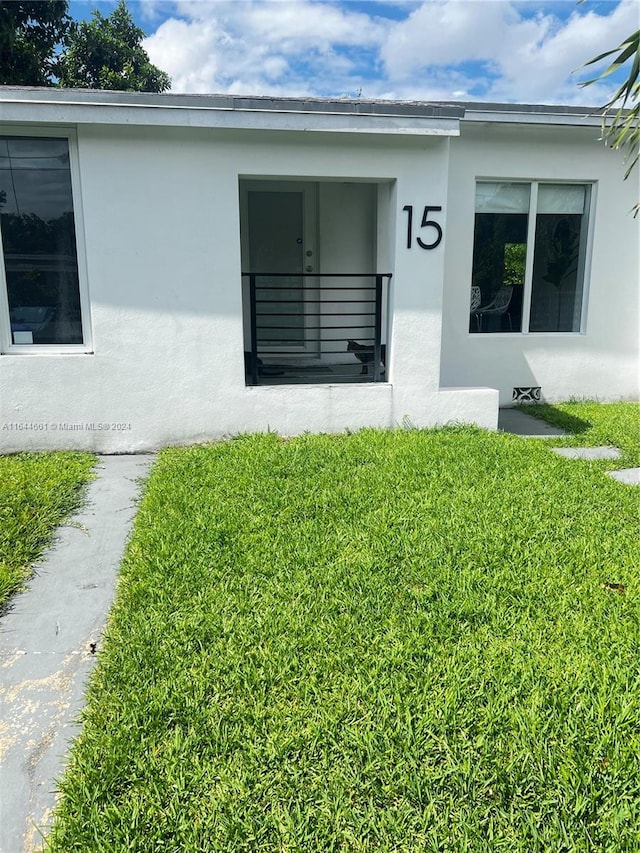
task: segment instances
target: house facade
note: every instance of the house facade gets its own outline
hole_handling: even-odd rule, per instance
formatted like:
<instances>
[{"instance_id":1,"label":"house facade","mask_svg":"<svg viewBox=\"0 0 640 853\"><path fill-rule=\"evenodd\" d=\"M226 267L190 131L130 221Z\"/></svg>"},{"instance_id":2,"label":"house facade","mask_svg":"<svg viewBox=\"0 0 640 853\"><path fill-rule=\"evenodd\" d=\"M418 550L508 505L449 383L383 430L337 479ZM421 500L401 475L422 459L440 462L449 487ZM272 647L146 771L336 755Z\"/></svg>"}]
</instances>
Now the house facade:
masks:
<instances>
[{"instance_id":1,"label":"house facade","mask_svg":"<svg viewBox=\"0 0 640 853\"><path fill-rule=\"evenodd\" d=\"M637 200L637 184L622 181L622 158L600 143L600 118L587 109L483 104L441 104L116 93L0 87L0 448L2 452L66 448L129 453L253 431L302 432L465 422L495 429L499 406L530 398L552 401L579 396L610 400L638 398L638 220L629 212Z\"/></svg>"}]
</instances>

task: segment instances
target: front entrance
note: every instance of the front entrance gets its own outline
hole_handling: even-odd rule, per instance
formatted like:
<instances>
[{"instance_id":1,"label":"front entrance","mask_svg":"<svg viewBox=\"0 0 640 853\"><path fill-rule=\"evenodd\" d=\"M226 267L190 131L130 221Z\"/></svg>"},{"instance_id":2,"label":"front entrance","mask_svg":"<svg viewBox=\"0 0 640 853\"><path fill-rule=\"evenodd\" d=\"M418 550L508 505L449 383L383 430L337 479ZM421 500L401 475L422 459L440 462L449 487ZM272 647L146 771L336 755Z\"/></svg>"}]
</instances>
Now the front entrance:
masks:
<instances>
[{"instance_id":1,"label":"front entrance","mask_svg":"<svg viewBox=\"0 0 640 853\"><path fill-rule=\"evenodd\" d=\"M313 276L309 276L315 269L317 237L316 211L317 195L314 184L305 184L261 181L243 183L241 199L243 246L243 268L258 275L259 294L256 303L256 331L258 348L282 355L313 352L317 338L310 321L311 303L317 285Z\"/></svg>"},{"instance_id":2,"label":"front entrance","mask_svg":"<svg viewBox=\"0 0 640 853\"><path fill-rule=\"evenodd\" d=\"M378 192L375 184L339 181L312 182L245 179L240 182L241 235L246 384L271 384L382 381L385 370L386 351L382 326L389 274L376 273L376 239Z\"/></svg>"}]
</instances>

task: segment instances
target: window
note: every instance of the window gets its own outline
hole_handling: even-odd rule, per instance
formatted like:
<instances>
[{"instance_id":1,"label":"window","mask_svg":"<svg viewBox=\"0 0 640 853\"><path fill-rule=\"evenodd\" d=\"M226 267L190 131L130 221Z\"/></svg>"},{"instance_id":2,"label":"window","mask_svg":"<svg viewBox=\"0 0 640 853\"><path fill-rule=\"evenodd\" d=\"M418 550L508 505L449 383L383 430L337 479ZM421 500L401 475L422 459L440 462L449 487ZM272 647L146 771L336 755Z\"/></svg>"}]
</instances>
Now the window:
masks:
<instances>
[{"instance_id":1,"label":"window","mask_svg":"<svg viewBox=\"0 0 640 853\"><path fill-rule=\"evenodd\" d=\"M475 223L470 321L470 333L516 332L579 332L581 324L590 188L587 184L516 183L478 182L476 189Z\"/></svg>"},{"instance_id":2,"label":"window","mask_svg":"<svg viewBox=\"0 0 640 853\"><path fill-rule=\"evenodd\" d=\"M10 342L14 345L83 345L82 320L68 140L63 138L0 136L0 257L10 324Z\"/></svg>"}]
</instances>

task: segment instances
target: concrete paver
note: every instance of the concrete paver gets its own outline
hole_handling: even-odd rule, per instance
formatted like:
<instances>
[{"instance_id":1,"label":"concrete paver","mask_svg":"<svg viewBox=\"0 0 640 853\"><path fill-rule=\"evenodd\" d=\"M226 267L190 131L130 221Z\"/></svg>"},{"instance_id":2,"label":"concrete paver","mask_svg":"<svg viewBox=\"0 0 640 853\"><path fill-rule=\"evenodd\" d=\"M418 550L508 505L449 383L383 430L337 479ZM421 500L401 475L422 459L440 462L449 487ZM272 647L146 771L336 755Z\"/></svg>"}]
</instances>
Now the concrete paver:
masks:
<instances>
[{"instance_id":1,"label":"concrete paver","mask_svg":"<svg viewBox=\"0 0 640 853\"><path fill-rule=\"evenodd\" d=\"M568 434L560 428L551 425L537 418L526 414L519 410L512 408L504 408L499 410L498 425L498 430L522 436L522 437L543 438L564 436Z\"/></svg>"},{"instance_id":2,"label":"concrete paver","mask_svg":"<svg viewBox=\"0 0 640 853\"><path fill-rule=\"evenodd\" d=\"M619 481L628 485L640 485L640 467L625 469L607 472L609 476Z\"/></svg>"},{"instance_id":3,"label":"concrete paver","mask_svg":"<svg viewBox=\"0 0 640 853\"><path fill-rule=\"evenodd\" d=\"M569 433L545 423L516 409L499 409L498 430L530 438L542 438L569 435ZM552 451L566 458L587 460L608 459L619 459L622 455L621 451L615 447L551 447ZM640 468L630 468L614 471L605 472L611 477L623 483L630 485L640 485Z\"/></svg>"},{"instance_id":4,"label":"concrete paver","mask_svg":"<svg viewBox=\"0 0 640 853\"><path fill-rule=\"evenodd\" d=\"M11 609L0 618L0 853L32 853L43 848L41 831L45 831L55 802L55 780L61 776L69 743L78 731L77 717L82 707L85 684L95 659L91 644L98 644L108 609L112 603L119 566L135 513L135 502L140 490L140 479L148 473L153 456L99 456L97 479L88 485L85 508L58 531L57 541L37 568L27 590L13 599Z\"/></svg>"},{"instance_id":5,"label":"concrete paver","mask_svg":"<svg viewBox=\"0 0 640 853\"><path fill-rule=\"evenodd\" d=\"M619 459L622 455L620 450L614 447L568 447L564 448L552 447L553 452L564 457L574 459L592 460L607 459Z\"/></svg>"}]
</instances>

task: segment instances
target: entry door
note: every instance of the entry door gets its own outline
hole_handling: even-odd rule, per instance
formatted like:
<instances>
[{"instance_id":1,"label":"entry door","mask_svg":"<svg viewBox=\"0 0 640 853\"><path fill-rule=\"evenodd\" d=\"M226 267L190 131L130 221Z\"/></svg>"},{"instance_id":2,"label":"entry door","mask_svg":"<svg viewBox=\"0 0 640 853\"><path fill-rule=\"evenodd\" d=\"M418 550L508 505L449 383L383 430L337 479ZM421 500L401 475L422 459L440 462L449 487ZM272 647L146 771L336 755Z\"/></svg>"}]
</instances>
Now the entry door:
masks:
<instances>
[{"instance_id":1,"label":"entry door","mask_svg":"<svg viewBox=\"0 0 640 853\"><path fill-rule=\"evenodd\" d=\"M256 316L258 347L264 351L269 349L287 352L309 352L317 336L313 331L310 313L313 307L310 301L315 285L315 278L303 277L300 273L316 271L315 242L315 187L309 183L265 182L246 182L244 197L244 221L246 228L243 238L243 252L247 271L260 274L256 280L257 290Z\"/></svg>"}]
</instances>

